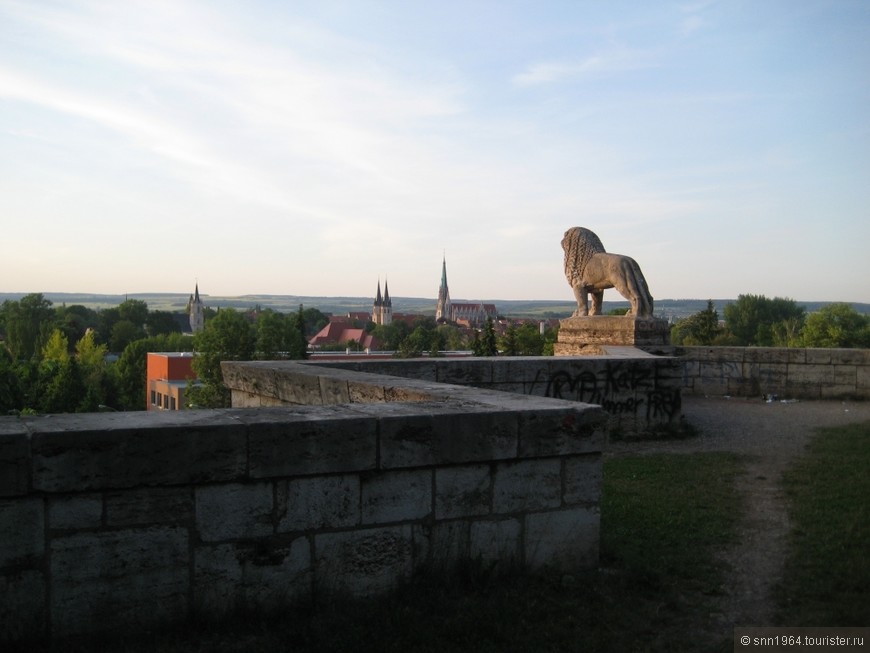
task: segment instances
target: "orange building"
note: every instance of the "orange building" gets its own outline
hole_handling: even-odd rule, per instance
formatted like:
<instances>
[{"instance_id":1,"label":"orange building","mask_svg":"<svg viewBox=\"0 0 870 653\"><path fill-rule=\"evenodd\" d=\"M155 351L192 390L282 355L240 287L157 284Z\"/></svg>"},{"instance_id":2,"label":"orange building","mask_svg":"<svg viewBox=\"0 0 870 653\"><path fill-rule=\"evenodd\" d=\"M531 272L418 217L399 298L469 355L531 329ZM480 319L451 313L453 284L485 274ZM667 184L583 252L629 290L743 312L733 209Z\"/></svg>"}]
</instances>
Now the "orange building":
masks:
<instances>
[{"instance_id":1,"label":"orange building","mask_svg":"<svg viewBox=\"0 0 870 653\"><path fill-rule=\"evenodd\" d=\"M197 379L196 374L192 368L193 356L192 352L176 352L156 353L148 352L147 357L146 394L146 402L147 410L179 410L184 408L184 394L189 381Z\"/></svg>"}]
</instances>

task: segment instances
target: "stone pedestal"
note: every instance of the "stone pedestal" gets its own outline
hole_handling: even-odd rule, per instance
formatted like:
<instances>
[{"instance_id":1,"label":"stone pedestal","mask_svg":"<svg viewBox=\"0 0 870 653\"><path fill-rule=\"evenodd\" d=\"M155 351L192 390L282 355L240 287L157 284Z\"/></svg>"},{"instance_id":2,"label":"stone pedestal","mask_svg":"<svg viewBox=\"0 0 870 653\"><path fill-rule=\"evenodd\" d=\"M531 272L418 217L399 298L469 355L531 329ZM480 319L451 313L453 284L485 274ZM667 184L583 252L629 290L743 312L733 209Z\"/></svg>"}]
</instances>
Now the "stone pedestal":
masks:
<instances>
[{"instance_id":1,"label":"stone pedestal","mask_svg":"<svg viewBox=\"0 0 870 653\"><path fill-rule=\"evenodd\" d=\"M630 316L605 316L599 315L593 316L568 318L560 321L560 330L554 348L555 356L599 355L606 353L604 346L632 346L642 348L648 346L665 346L670 344L670 327L667 321L656 318L634 318Z\"/></svg>"}]
</instances>

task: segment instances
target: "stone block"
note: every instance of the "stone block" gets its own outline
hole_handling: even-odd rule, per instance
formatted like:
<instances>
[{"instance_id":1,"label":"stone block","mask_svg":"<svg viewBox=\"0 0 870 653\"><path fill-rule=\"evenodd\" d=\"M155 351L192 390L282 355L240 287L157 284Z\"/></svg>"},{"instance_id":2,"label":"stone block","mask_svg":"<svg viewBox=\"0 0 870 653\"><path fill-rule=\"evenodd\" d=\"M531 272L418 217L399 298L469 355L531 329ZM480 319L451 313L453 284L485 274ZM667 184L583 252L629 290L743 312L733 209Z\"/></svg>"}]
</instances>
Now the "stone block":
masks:
<instances>
[{"instance_id":1,"label":"stone block","mask_svg":"<svg viewBox=\"0 0 870 653\"><path fill-rule=\"evenodd\" d=\"M42 570L20 570L0 575L0 642L13 642L26 639L36 635L46 633L46 583ZM13 646L11 650L18 650Z\"/></svg>"},{"instance_id":2,"label":"stone block","mask_svg":"<svg viewBox=\"0 0 870 653\"><path fill-rule=\"evenodd\" d=\"M496 563L507 564L515 564L520 558L521 528L520 522L516 519L476 521L471 524L470 531L469 553L472 560L479 560L485 565L489 566Z\"/></svg>"},{"instance_id":3,"label":"stone block","mask_svg":"<svg viewBox=\"0 0 870 653\"><path fill-rule=\"evenodd\" d=\"M95 529L100 527L102 523L103 507L102 495L97 494L90 494L67 497L50 498L48 503L49 529Z\"/></svg>"},{"instance_id":4,"label":"stone block","mask_svg":"<svg viewBox=\"0 0 870 653\"><path fill-rule=\"evenodd\" d=\"M252 478L260 478L350 472L375 468L377 457L377 420L342 406L314 409L288 414L286 409L264 409L245 413L239 417L249 427L249 473Z\"/></svg>"},{"instance_id":5,"label":"stone block","mask_svg":"<svg viewBox=\"0 0 870 653\"><path fill-rule=\"evenodd\" d=\"M744 365L749 364L763 365L766 364L774 364L785 365L789 363L801 363L805 362L805 350L801 349L778 348L764 347L752 347L744 349L743 358Z\"/></svg>"},{"instance_id":6,"label":"stone block","mask_svg":"<svg viewBox=\"0 0 870 653\"><path fill-rule=\"evenodd\" d=\"M106 523L109 527L157 524L192 524L194 515L194 490L188 487L151 487L107 493L105 498L106 516Z\"/></svg>"},{"instance_id":7,"label":"stone block","mask_svg":"<svg viewBox=\"0 0 870 653\"><path fill-rule=\"evenodd\" d=\"M245 428L224 411L166 411L159 413L136 412L69 415L27 418L32 430L33 472L33 489L49 492L81 491L132 487L143 485L178 484L230 480L244 476L247 460Z\"/></svg>"},{"instance_id":8,"label":"stone block","mask_svg":"<svg viewBox=\"0 0 870 653\"><path fill-rule=\"evenodd\" d=\"M360 478L356 475L343 475L295 479L278 483L277 499L278 503L278 532L306 531L314 529L351 527L360 524Z\"/></svg>"},{"instance_id":9,"label":"stone block","mask_svg":"<svg viewBox=\"0 0 870 653\"><path fill-rule=\"evenodd\" d=\"M485 515L491 513L492 497L492 481L489 465L475 465L473 466L439 468L435 470L435 518L440 520L461 517Z\"/></svg>"},{"instance_id":10,"label":"stone block","mask_svg":"<svg viewBox=\"0 0 870 653\"><path fill-rule=\"evenodd\" d=\"M0 497L26 494L29 488L30 480L30 439L26 428L18 419L10 418L0 418Z\"/></svg>"},{"instance_id":11,"label":"stone block","mask_svg":"<svg viewBox=\"0 0 870 653\"><path fill-rule=\"evenodd\" d=\"M79 534L53 538L51 545L51 616L54 636L94 631L117 630L126 627L141 629L184 619L187 614L190 585L189 543L186 529L171 527Z\"/></svg>"},{"instance_id":12,"label":"stone block","mask_svg":"<svg viewBox=\"0 0 870 653\"><path fill-rule=\"evenodd\" d=\"M609 345L624 346L668 346L670 342L670 325L664 320L653 318L633 318L629 316L599 316L593 316L568 318L560 321L560 327L555 350L557 356L583 355L588 351L594 355L601 353L601 347Z\"/></svg>"},{"instance_id":13,"label":"stone block","mask_svg":"<svg viewBox=\"0 0 870 653\"><path fill-rule=\"evenodd\" d=\"M441 411L416 414L399 418L385 417L380 420L381 446L381 467L387 469L392 468L465 463L513 458L517 450L517 420L514 414L498 410L490 410L470 406L460 411L447 413L442 403Z\"/></svg>"},{"instance_id":14,"label":"stone block","mask_svg":"<svg viewBox=\"0 0 870 653\"><path fill-rule=\"evenodd\" d=\"M453 568L458 561L469 559L470 522L462 520L454 520L452 521L439 521L432 526L429 541L429 549L431 557L430 563L434 569L447 570Z\"/></svg>"},{"instance_id":15,"label":"stone block","mask_svg":"<svg viewBox=\"0 0 870 653\"><path fill-rule=\"evenodd\" d=\"M564 460L564 489L563 500L565 505L590 504L596 505L600 502L603 483L603 465L600 455L588 455L568 458Z\"/></svg>"},{"instance_id":16,"label":"stone block","mask_svg":"<svg viewBox=\"0 0 870 653\"><path fill-rule=\"evenodd\" d=\"M312 574L311 548L308 539L270 538L253 543L232 543L197 546L194 555L194 604L197 611L212 618L237 609L250 610L262 609L271 611L311 600Z\"/></svg>"},{"instance_id":17,"label":"stone block","mask_svg":"<svg viewBox=\"0 0 870 653\"><path fill-rule=\"evenodd\" d=\"M0 500L0 567L17 565L38 566L44 553L45 531L44 505L42 498L27 498Z\"/></svg>"},{"instance_id":18,"label":"stone block","mask_svg":"<svg viewBox=\"0 0 870 653\"><path fill-rule=\"evenodd\" d=\"M483 384L490 384L493 380L493 362L487 358L470 358L450 361L450 364L437 366L436 382L443 383L461 385L479 386Z\"/></svg>"},{"instance_id":19,"label":"stone block","mask_svg":"<svg viewBox=\"0 0 870 653\"><path fill-rule=\"evenodd\" d=\"M230 539L264 537L273 534L273 488L271 483L261 483L246 485L235 483L197 487L195 495L196 524L200 538L206 542L220 541Z\"/></svg>"},{"instance_id":20,"label":"stone block","mask_svg":"<svg viewBox=\"0 0 870 653\"><path fill-rule=\"evenodd\" d=\"M559 507L561 503L562 484L561 469L561 462L558 458L529 460L499 464L496 468L493 491L493 513L498 514L506 514L539 510Z\"/></svg>"},{"instance_id":21,"label":"stone block","mask_svg":"<svg viewBox=\"0 0 870 653\"><path fill-rule=\"evenodd\" d=\"M564 408L532 409L522 411L519 416L519 457L532 457L573 454L600 451L605 444L608 415L602 408L590 406L579 408L575 405Z\"/></svg>"},{"instance_id":22,"label":"stone block","mask_svg":"<svg viewBox=\"0 0 870 653\"><path fill-rule=\"evenodd\" d=\"M788 374L788 365L783 363L743 363L744 377L749 380L754 381L755 385L753 394L770 394L774 393L778 394L783 392L786 386Z\"/></svg>"},{"instance_id":23,"label":"stone block","mask_svg":"<svg viewBox=\"0 0 870 653\"><path fill-rule=\"evenodd\" d=\"M422 519L430 515L432 511L432 470L415 470L413 471L394 471L363 477L361 490L362 520L363 524L374 524L390 522L411 521Z\"/></svg>"},{"instance_id":24,"label":"stone block","mask_svg":"<svg viewBox=\"0 0 870 653\"><path fill-rule=\"evenodd\" d=\"M332 376L319 376L321 403L324 405L330 405L350 403L350 394L346 378L335 378Z\"/></svg>"},{"instance_id":25,"label":"stone block","mask_svg":"<svg viewBox=\"0 0 870 653\"><path fill-rule=\"evenodd\" d=\"M562 570L595 568L598 564L599 553L600 515L597 509L577 507L570 509L526 515L524 536L525 562L532 570L551 566Z\"/></svg>"},{"instance_id":26,"label":"stone block","mask_svg":"<svg viewBox=\"0 0 870 653\"><path fill-rule=\"evenodd\" d=\"M866 398L870 398L870 366L860 366L856 368L856 391L862 396Z\"/></svg>"},{"instance_id":27,"label":"stone block","mask_svg":"<svg viewBox=\"0 0 870 653\"><path fill-rule=\"evenodd\" d=\"M409 577L415 568L415 547L411 525L398 526L319 534L314 536L315 566L315 591L317 595L326 598L332 596L365 597L383 593L394 588L400 581Z\"/></svg>"}]
</instances>

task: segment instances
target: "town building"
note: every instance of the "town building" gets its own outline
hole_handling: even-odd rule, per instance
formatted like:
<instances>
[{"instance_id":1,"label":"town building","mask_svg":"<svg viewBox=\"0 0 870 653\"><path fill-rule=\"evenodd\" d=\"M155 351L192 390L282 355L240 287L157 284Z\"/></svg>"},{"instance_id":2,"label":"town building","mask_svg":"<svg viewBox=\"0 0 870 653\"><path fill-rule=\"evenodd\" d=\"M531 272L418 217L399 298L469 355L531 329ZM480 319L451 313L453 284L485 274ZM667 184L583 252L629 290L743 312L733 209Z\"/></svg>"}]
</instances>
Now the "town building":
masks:
<instances>
[{"instance_id":1,"label":"town building","mask_svg":"<svg viewBox=\"0 0 870 653\"><path fill-rule=\"evenodd\" d=\"M473 328L481 328L489 318L495 322L498 318L498 312L494 303L453 303L450 298L446 269L446 256L442 262L442 272L436 307L436 320L442 322L452 322L458 325Z\"/></svg>"},{"instance_id":2,"label":"town building","mask_svg":"<svg viewBox=\"0 0 870 653\"><path fill-rule=\"evenodd\" d=\"M146 367L146 409L150 411L155 410L182 410L185 406L185 392L189 383L196 380L197 376L192 367L194 355L190 352L148 352Z\"/></svg>"}]
</instances>

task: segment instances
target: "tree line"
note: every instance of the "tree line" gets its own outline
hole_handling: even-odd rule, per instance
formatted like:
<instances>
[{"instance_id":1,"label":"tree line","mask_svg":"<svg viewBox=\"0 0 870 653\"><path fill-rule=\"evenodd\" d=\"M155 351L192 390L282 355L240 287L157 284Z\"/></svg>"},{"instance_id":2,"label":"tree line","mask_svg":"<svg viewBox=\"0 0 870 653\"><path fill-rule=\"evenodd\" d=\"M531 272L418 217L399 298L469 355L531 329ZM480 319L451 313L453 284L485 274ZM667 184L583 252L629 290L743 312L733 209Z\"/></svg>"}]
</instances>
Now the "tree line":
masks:
<instances>
[{"instance_id":1,"label":"tree line","mask_svg":"<svg viewBox=\"0 0 870 653\"><path fill-rule=\"evenodd\" d=\"M793 300L779 297L768 298L763 295L745 294L724 307L724 321L720 319L711 299L707 308L676 323L671 330L671 342L675 345L698 346L702 345L828 348L870 348L870 316L857 312L849 303L831 303L810 314Z\"/></svg>"},{"instance_id":2,"label":"tree line","mask_svg":"<svg viewBox=\"0 0 870 653\"><path fill-rule=\"evenodd\" d=\"M147 352L197 351L193 367L202 380L192 389L192 397L204 406L228 404L228 395L218 380L220 359L297 358L304 356L308 337L325 325L329 318L316 309L300 309L296 314L284 314L256 307L247 313L226 309L215 311L206 308L206 328L195 336L183 335L182 328L187 316L163 311L149 311L146 303L139 300L126 300L116 307L96 310L79 305L55 306L40 293L24 296L19 301L6 300L0 307L0 414L19 413L93 412L103 410L145 410Z\"/></svg>"}]
</instances>

